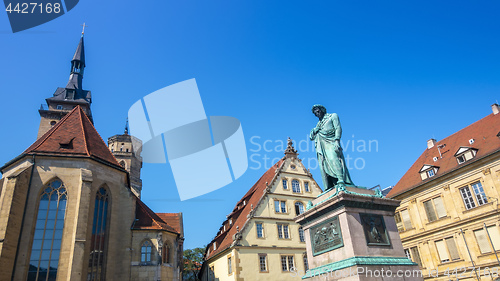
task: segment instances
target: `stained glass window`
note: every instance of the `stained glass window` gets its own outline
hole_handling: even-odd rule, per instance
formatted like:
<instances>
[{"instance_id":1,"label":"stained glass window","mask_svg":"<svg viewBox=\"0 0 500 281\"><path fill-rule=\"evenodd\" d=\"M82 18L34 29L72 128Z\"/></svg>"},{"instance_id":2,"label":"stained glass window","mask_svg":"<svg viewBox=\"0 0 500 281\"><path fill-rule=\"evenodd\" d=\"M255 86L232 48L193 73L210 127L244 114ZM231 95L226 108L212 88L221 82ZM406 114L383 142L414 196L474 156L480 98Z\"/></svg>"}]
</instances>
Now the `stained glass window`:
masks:
<instances>
[{"instance_id":1,"label":"stained glass window","mask_svg":"<svg viewBox=\"0 0 500 281\"><path fill-rule=\"evenodd\" d=\"M87 280L105 280L105 270L104 270L106 258L105 252L106 248L106 241L109 199L109 194L106 188L102 187L98 191L96 195L92 228L91 245L91 249L89 257L89 263L88 276Z\"/></svg>"},{"instance_id":2,"label":"stained glass window","mask_svg":"<svg viewBox=\"0 0 500 281\"><path fill-rule=\"evenodd\" d=\"M60 180L54 180L45 188L41 195L38 210L32 249L30 257L30 262L27 281L47 281L56 280L64 223L65 214L67 199L67 191L63 184Z\"/></svg>"}]
</instances>

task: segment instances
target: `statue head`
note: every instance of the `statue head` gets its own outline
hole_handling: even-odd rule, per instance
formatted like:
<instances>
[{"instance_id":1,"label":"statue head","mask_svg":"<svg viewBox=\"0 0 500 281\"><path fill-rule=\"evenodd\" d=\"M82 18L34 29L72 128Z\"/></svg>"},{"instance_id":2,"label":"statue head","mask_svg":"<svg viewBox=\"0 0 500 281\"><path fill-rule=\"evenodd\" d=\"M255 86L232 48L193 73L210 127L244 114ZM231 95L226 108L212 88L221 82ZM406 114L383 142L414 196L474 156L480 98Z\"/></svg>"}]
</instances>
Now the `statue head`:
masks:
<instances>
[{"instance_id":1,"label":"statue head","mask_svg":"<svg viewBox=\"0 0 500 281\"><path fill-rule=\"evenodd\" d=\"M327 112L325 107L319 104L315 104L312 108L312 110L313 114L319 118L321 120Z\"/></svg>"}]
</instances>

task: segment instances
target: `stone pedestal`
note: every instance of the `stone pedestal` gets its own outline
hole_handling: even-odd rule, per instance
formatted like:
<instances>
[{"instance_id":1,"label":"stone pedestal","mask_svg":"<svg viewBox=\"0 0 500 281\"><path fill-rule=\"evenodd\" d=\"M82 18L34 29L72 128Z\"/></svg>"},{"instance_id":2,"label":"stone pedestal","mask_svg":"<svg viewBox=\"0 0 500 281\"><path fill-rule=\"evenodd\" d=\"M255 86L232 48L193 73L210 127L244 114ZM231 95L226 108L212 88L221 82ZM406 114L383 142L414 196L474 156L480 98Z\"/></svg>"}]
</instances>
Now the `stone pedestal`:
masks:
<instances>
[{"instance_id":1,"label":"stone pedestal","mask_svg":"<svg viewBox=\"0 0 500 281\"><path fill-rule=\"evenodd\" d=\"M302 225L305 233L309 269L302 278L308 280L341 280L345 281L364 280L424 280L417 264L406 258L394 219L394 212L400 201L384 198L378 192L356 187L347 187L340 190L333 190L325 192L309 203L306 211L295 218L296 222Z\"/></svg>"}]
</instances>

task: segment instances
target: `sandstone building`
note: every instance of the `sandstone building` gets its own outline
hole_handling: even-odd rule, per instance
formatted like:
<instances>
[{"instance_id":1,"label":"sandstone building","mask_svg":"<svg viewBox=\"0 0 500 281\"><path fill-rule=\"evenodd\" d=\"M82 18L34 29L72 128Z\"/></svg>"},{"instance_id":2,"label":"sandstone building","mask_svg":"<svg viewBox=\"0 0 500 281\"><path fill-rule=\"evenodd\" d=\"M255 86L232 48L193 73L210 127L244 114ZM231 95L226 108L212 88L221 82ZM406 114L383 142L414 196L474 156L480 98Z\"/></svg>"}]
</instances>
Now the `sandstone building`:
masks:
<instances>
[{"instance_id":1,"label":"sandstone building","mask_svg":"<svg viewBox=\"0 0 500 281\"><path fill-rule=\"evenodd\" d=\"M500 257L500 211L499 207L500 187L500 122L499 105L492 105L493 113L440 141L432 139L428 141L426 149L389 193L387 196L401 201L395 216L402 242L408 257L418 263L426 280L496 280L500 267L499 255ZM474 272L472 268L481 269Z\"/></svg>"},{"instance_id":2,"label":"sandstone building","mask_svg":"<svg viewBox=\"0 0 500 281\"><path fill-rule=\"evenodd\" d=\"M0 181L0 280L58 280L182 280L183 226L181 213L154 213L140 199L142 185L140 174L142 163L139 153L135 153L132 147L140 142L129 135L128 131L110 138L107 146L94 128L91 110L91 93L81 88L85 65L83 33L71 63L70 79L65 88L57 88L55 93L39 111L41 117L38 139L22 153L0 168L3 175Z\"/></svg>"},{"instance_id":3,"label":"sandstone building","mask_svg":"<svg viewBox=\"0 0 500 281\"><path fill-rule=\"evenodd\" d=\"M218 280L297 280L308 268L304 233L300 225L294 222L294 218L305 210L307 202L317 197L322 191L298 158L290 139L285 152L285 156L268 170L262 176L236 204L233 210L227 217L213 240L208 244L205 254L205 261L198 277L203 281Z\"/></svg>"}]
</instances>

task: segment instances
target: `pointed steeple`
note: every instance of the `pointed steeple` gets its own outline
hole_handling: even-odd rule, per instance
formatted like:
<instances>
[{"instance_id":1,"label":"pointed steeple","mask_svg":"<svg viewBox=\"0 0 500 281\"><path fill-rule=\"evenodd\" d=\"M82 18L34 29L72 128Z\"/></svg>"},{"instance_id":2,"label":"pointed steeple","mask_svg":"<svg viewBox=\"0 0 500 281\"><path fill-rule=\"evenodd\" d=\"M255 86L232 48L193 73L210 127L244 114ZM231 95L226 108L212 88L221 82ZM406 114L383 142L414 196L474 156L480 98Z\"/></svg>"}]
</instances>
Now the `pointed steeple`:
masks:
<instances>
[{"instance_id":1,"label":"pointed steeple","mask_svg":"<svg viewBox=\"0 0 500 281\"><path fill-rule=\"evenodd\" d=\"M85 65L84 42L84 35L82 31L82 35L74 55L71 61L71 66L70 77L67 85L66 86L67 89L82 89L82 82L84 71Z\"/></svg>"},{"instance_id":2,"label":"pointed steeple","mask_svg":"<svg viewBox=\"0 0 500 281\"><path fill-rule=\"evenodd\" d=\"M127 116L126 123L124 133L126 135L128 135L129 129L128 118Z\"/></svg>"}]
</instances>

